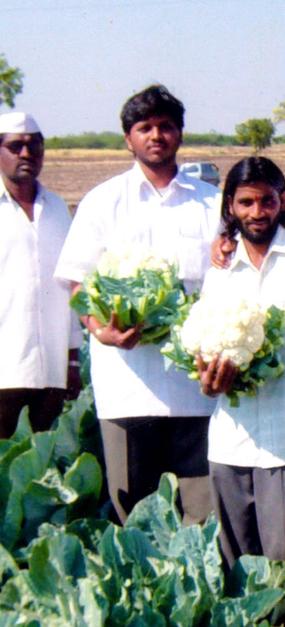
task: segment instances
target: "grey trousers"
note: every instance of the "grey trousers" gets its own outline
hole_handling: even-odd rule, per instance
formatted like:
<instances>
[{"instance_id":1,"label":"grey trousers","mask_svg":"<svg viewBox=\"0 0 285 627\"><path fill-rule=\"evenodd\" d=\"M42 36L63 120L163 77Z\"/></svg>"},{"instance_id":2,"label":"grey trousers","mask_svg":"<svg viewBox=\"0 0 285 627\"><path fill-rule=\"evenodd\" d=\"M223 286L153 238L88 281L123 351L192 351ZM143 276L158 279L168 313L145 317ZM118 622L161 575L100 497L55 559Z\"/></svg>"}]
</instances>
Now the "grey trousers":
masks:
<instances>
[{"instance_id":1,"label":"grey trousers","mask_svg":"<svg viewBox=\"0 0 285 627\"><path fill-rule=\"evenodd\" d=\"M227 564L232 567L236 559L243 554L264 555L273 560L285 560L285 466L269 469L231 466L210 462L210 472L213 504L216 514L222 525L221 536L221 548Z\"/></svg>"},{"instance_id":2,"label":"grey trousers","mask_svg":"<svg viewBox=\"0 0 285 627\"><path fill-rule=\"evenodd\" d=\"M100 420L100 426L102 435L109 493L114 507L121 522L125 521L127 516L137 502L157 489L160 477L163 472L172 472L176 474L179 480L179 504L184 524L203 522L212 510L207 457L207 441L209 417L169 417L140 417L123 419Z\"/></svg>"}]
</instances>

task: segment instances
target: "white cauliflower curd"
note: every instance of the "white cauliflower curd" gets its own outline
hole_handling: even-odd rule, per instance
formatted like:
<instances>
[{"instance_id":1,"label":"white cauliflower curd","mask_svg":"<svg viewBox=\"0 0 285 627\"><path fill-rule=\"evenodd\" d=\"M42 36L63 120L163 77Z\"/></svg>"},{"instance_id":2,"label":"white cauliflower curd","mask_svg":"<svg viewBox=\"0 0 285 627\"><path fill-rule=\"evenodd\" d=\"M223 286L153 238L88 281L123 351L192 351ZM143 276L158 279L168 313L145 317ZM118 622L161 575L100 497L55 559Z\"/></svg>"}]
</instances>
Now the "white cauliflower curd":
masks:
<instances>
[{"instance_id":1,"label":"white cauliflower curd","mask_svg":"<svg viewBox=\"0 0 285 627\"><path fill-rule=\"evenodd\" d=\"M250 363L254 355L261 347L265 339L264 324L267 315L258 304L238 299L228 296L224 299L217 300L212 297L202 296L191 308L188 317L181 328L180 333L181 344L187 353L193 355L201 354L204 361L208 363L215 357L219 355L221 359L230 359L236 366L244 368Z\"/></svg>"}]
</instances>

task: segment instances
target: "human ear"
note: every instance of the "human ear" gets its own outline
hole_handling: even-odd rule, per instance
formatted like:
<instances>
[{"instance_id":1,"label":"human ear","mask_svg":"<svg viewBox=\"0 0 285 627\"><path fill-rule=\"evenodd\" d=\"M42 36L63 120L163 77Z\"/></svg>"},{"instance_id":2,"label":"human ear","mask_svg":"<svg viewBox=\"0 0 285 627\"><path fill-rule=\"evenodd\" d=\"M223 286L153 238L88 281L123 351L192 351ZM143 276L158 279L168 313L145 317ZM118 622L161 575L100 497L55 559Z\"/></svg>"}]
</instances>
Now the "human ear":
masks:
<instances>
[{"instance_id":1,"label":"human ear","mask_svg":"<svg viewBox=\"0 0 285 627\"><path fill-rule=\"evenodd\" d=\"M134 153L133 147L132 144L130 137L130 136L127 132L125 135L125 140L127 147L127 148L130 152Z\"/></svg>"}]
</instances>

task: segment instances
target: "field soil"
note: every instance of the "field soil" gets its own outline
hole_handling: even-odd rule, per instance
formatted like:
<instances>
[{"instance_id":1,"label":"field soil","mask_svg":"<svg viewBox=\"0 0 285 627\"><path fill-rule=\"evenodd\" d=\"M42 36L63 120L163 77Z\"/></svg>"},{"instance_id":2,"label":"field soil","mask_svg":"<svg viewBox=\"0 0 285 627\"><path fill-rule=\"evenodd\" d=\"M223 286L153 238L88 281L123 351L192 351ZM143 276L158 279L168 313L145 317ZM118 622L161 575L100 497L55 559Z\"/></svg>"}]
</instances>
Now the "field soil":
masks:
<instances>
[{"instance_id":1,"label":"field soil","mask_svg":"<svg viewBox=\"0 0 285 627\"><path fill-rule=\"evenodd\" d=\"M126 150L81 150L46 150L45 161L41 177L42 183L63 197L73 213L80 200L91 188L113 176L123 172L130 168L133 162L132 155ZM221 176L221 188L228 171L236 161L252 154L252 149L245 147L204 147L181 147L178 154L178 162L208 160L212 161L218 166ZM285 173L285 145L277 145L264 150L261 154L274 160Z\"/></svg>"}]
</instances>

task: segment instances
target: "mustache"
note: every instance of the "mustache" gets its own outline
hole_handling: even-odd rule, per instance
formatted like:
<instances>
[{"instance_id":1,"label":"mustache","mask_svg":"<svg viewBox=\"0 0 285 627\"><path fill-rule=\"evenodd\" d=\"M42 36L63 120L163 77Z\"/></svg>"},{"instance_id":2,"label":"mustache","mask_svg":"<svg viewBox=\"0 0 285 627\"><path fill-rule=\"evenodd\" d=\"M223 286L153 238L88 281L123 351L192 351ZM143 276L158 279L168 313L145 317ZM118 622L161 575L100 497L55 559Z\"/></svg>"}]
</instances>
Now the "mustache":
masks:
<instances>
[{"instance_id":1,"label":"mustache","mask_svg":"<svg viewBox=\"0 0 285 627\"><path fill-rule=\"evenodd\" d=\"M19 160L18 165L24 165L28 163L35 163L35 158L33 157L24 157Z\"/></svg>"},{"instance_id":2,"label":"mustache","mask_svg":"<svg viewBox=\"0 0 285 627\"><path fill-rule=\"evenodd\" d=\"M252 219L245 221L246 226L262 224L271 224L270 219L265 217L264 218Z\"/></svg>"}]
</instances>

